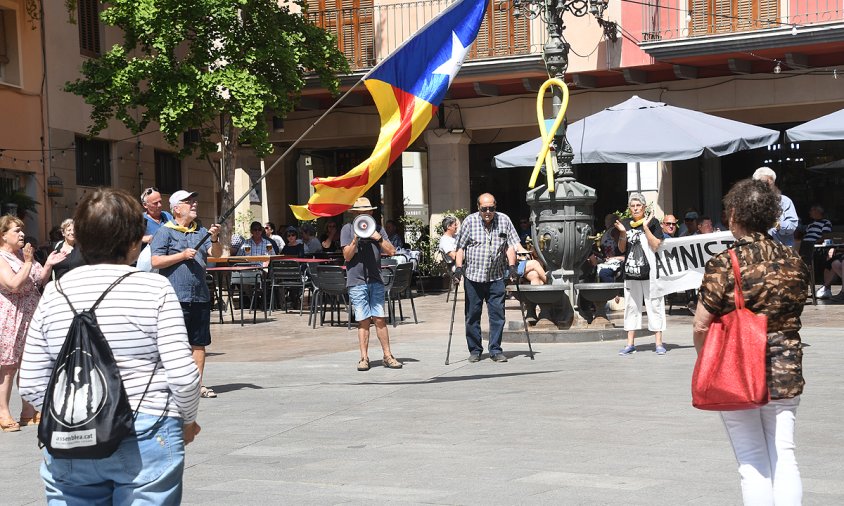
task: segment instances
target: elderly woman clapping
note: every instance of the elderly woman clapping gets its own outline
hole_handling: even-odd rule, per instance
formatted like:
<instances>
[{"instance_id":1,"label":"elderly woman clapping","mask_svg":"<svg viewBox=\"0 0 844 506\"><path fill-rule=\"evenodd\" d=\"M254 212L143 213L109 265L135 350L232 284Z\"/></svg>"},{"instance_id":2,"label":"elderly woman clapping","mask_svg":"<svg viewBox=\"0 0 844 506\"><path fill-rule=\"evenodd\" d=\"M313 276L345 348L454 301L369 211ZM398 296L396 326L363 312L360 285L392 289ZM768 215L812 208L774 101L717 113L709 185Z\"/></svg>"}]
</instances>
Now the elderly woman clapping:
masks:
<instances>
[{"instance_id":1,"label":"elderly woman clapping","mask_svg":"<svg viewBox=\"0 0 844 506\"><path fill-rule=\"evenodd\" d=\"M7 432L19 431L21 425L38 424L39 416L28 402L24 402L19 423L12 418L9 406L13 381L19 366L24 346L27 329L40 296L40 289L50 278L52 267L65 258L65 254L60 252L52 252L43 267L34 260L34 249L32 245L24 243L24 224L20 219L7 215L0 218L0 316L0 387L0 430Z\"/></svg>"},{"instance_id":2,"label":"elderly woman clapping","mask_svg":"<svg viewBox=\"0 0 844 506\"><path fill-rule=\"evenodd\" d=\"M737 255L746 309L767 316L767 377L770 402L760 408L720 412L738 462L744 504L801 504L802 484L795 457L794 428L797 408L804 384L802 373L801 322L800 318L806 298L809 275L808 268L794 249L773 240L766 232L778 221L780 214L779 195L765 183L748 179L738 182L724 198L730 229L737 240L732 247ZM706 266L694 322L694 344L699 351L704 345L709 328L715 317L735 310L734 289L735 281L728 252L724 251L710 259Z\"/></svg>"},{"instance_id":3,"label":"elderly woman clapping","mask_svg":"<svg viewBox=\"0 0 844 506\"><path fill-rule=\"evenodd\" d=\"M56 246L53 250L63 252L66 256L63 260L55 265L53 269L55 279L59 279L70 270L84 264L84 261L76 245L75 232L74 224L72 219L66 219L61 224L61 231L63 238Z\"/></svg>"}]
</instances>

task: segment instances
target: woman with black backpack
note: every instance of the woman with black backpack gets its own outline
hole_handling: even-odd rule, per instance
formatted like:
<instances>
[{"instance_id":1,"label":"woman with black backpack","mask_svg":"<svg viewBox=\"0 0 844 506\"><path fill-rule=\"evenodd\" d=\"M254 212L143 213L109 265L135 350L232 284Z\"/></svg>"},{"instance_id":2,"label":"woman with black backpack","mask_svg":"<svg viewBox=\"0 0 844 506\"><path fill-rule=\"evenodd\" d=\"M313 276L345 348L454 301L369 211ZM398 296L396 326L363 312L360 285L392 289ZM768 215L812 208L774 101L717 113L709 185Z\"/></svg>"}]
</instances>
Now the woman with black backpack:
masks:
<instances>
[{"instance_id":1,"label":"woman with black backpack","mask_svg":"<svg viewBox=\"0 0 844 506\"><path fill-rule=\"evenodd\" d=\"M75 268L59 280L48 284L36 309L28 333L21 367L20 384L22 396L36 407L45 407L38 433L42 444L46 445L41 471L49 503L76 504L179 504L181 500L185 444L191 442L200 429L195 420L199 402L199 374L188 343L181 306L170 282L158 274L142 272L131 266L141 249L145 226L142 209L136 199L123 190L102 187L88 194L80 203L74 217L77 246L87 265ZM88 436L71 432L72 426L91 422L113 401L100 391L112 391L113 380L79 368L67 375L61 367L68 363L64 342L70 340L69 329L78 329L79 313L93 313L94 321L87 329L91 343L100 331L108 345L99 365L116 365L128 403L120 413L135 428L105 452L100 451L100 433L112 428L107 420L99 420ZM99 457L76 458L76 454Z\"/></svg>"}]
</instances>

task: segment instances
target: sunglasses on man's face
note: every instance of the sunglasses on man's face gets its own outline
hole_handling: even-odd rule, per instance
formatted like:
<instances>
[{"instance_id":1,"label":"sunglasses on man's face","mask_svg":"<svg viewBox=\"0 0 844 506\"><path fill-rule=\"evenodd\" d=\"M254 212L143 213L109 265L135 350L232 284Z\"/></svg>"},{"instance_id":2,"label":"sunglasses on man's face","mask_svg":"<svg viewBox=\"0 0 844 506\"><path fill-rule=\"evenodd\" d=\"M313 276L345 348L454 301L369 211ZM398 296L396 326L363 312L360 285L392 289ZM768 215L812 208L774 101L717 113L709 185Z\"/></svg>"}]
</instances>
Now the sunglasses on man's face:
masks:
<instances>
[{"instance_id":1,"label":"sunglasses on man's face","mask_svg":"<svg viewBox=\"0 0 844 506\"><path fill-rule=\"evenodd\" d=\"M479 207L480 212L493 212L496 210L496 206L481 206L483 207Z\"/></svg>"},{"instance_id":2,"label":"sunglasses on man's face","mask_svg":"<svg viewBox=\"0 0 844 506\"><path fill-rule=\"evenodd\" d=\"M678 223L676 222L662 222L667 226L677 226Z\"/></svg>"}]
</instances>

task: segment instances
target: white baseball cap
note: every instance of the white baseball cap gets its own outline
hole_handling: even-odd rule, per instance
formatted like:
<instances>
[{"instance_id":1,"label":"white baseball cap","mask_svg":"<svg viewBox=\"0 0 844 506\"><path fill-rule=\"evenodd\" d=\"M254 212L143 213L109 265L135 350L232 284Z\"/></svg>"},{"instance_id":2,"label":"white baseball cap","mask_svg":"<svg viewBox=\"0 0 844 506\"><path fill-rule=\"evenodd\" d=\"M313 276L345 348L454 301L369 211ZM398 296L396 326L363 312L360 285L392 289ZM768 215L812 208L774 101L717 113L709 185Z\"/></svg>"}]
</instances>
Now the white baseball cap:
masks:
<instances>
[{"instance_id":1,"label":"white baseball cap","mask_svg":"<svg viewBox=\"0 0 844 506\"><path fill-rule=\"evenodd\" d=\"M175 207L179 203L185 200L198 196L198 192L189 192L185 190L179 190L170 195L169 201L171 209Z\"/></svg>"}]
</instances>

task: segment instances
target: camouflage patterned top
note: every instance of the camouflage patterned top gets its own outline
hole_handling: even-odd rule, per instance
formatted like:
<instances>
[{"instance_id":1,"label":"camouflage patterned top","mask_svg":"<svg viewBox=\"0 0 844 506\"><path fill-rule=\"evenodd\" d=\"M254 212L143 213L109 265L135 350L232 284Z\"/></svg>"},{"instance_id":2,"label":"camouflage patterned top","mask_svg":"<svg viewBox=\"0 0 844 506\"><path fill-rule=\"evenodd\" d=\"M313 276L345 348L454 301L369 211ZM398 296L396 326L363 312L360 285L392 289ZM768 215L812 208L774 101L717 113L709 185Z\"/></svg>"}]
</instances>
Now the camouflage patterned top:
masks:
<instances>
[{"instance_id":1,"label":"camouflage patterned top","mask_svg":"<svg viewBox=\"0 0 844 506\"><path fill-rule=\"evenodd\" d=\"M802 393L804 382L802 374L802 352L799 331L801 327L800 319L807 293L809 274L807 266L793 249L773 241L765 234L753 233L738 240L734 245L739 260L745 306L753 312L766 315L768 319L768 360L767 368L769 392L772 399L792 398ZM709 312L717 316L735 311L734 290L735 281L727 250L710 259L706 266L705 273L700 290L700 301Z\"/></svg>"}]
</instances>

